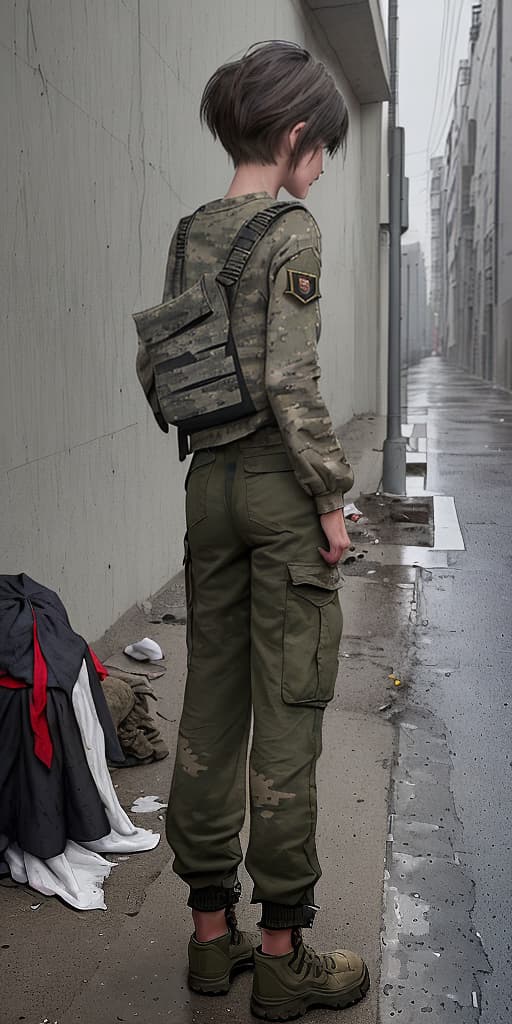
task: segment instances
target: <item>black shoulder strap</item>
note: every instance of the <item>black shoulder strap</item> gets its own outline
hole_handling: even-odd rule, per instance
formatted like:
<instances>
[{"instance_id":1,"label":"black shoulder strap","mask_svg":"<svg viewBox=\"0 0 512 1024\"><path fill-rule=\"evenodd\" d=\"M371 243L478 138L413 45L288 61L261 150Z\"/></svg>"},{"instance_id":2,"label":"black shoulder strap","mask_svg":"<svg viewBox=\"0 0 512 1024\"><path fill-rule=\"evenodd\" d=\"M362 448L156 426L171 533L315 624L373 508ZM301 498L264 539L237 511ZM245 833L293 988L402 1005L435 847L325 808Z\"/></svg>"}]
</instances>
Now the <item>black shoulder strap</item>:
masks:
<instances>
[{"instance_id":1,"label":"black shoulder strap","mask_svg":"<svg viewBox=\"0 0 512 1024\"><path fill-rule=\"evenodd\" d=\"M223 267L217 276L217 281L226 287L234 286L239 280L254 248L274 223L285 213L295 209L304 209L303 204L296 202L279 202L270 207L260 211L242 225L235 238ZM194 213L180 220L177 230L175 260L172 285L172 295L176 296L184 290L184 267L186 248L192 222L196 214Z\"/></svg>"},{"instance_id":2,"label":"black shoulder strap","mask_svg":"<svg viewBox=\"0 0 512 1024\"><path fill-rule=\"evenodd\" d=\"M196 213L190 215L181 219L178 224L176 245L175 260L172 287L172 294L174 298L184 290L184 264L186 247L191 226Z\"/></svg>"},{"instance_id":3,"label":"black shoulder strap","mask_svg":"<svg viewBox=\"0 0 512 1024\"><path fill-rule=\"evenodd\" d=\"M215 280L227 289L229 307L232 308L233 294L253 250L269 229L280 217L290 210L305 209L300 202L280 202L257 213L242 225L235 238L223 267ZM183 272L186 246L191 226L195 213L178 222L175 264L173 279L173 296L183 291ZM185 430L178 428L179 457L182 462L190 452L188 436Z\"/></svg>"},{"instance_id":4,"label":"black shoulder strap","mask_svg":"<svg viewBox=\"0 0 512 1024\"><path fill-rule=\"evenodd\" d=\"M297 209L305 209L301 203L295 202L279 202L268 208L259 211L243 224L235 238L225 263L216 278L217 282L228 288L237 284L255 247L274 223L287 212Z\"/></svg>"}]
</instances>

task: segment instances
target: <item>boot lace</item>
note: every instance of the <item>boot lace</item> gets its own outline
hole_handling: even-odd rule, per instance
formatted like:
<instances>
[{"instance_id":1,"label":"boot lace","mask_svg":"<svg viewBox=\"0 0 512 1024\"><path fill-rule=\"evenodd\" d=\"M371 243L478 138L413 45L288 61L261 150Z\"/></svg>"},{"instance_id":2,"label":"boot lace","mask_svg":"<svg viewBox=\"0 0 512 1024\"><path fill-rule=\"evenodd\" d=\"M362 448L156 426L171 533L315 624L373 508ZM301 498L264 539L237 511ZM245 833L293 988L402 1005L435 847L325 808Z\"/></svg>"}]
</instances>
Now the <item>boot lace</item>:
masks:
<instances>
[{"instance_id":1,"label":"boot lace","mask_svg":"<svg viewBox=\"0 0 512 1024\"><path fill-rule=\"evenodd\" d=\"M318 954L314 949L303 942L301 929L293 929L292 933L293 955L289 963L292 970L299 975L303 972L305 977L308 977L311 973L316 980L325 972L330 973L334 972L336 968L336 963L333 957L328 954Z\"/></svg>"},{"instance_id":2,"label":"boot lace","mask_svg":"<svg viewBox=\"0 0 512 1024\"><path fill-rule=\"evenodd\" d=\"M232 906L225 909L226 923L231 935L231 945L239 945L243 939L242 935L238 928L238 924L236 915L233 906Z\"/></svg>"}]
</instances>

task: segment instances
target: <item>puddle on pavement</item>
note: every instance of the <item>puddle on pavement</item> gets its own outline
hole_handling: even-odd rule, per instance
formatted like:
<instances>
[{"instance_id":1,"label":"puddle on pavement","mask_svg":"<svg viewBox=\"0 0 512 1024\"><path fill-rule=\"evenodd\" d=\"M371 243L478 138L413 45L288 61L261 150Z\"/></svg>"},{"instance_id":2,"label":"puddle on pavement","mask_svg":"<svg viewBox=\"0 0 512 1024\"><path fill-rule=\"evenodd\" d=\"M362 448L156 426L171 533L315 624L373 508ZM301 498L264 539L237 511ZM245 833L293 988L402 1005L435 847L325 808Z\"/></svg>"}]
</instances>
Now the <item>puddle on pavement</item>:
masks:
<instances>
[{"instance_id":1,"label":"puddle on pavement","mask_svg":"<svg viewBox=\"0 0 512 1024\"><path fill-rule=\"evenodd\" d=\"M363 548L373 544L404 544L431 547L434 541L433 514L433 501L431 496L422 495L415 497L400 497L380 493L361 495L357 503L365 518L365 522L354 524L350 529L351 538Z\"/></svg>"},{"instance_id":2,"label":"puddle on pavement","mask_svg":"<svg viewBox=\"0 0 512 1024\"><path fill-rule=\"evenodd\" d=\"M439 551L429 548L393 544L383 544L376 547L370 547L368 555L364 555L365 561L360 560L345 567L345 562L341 566L344 574L351 575L364 575L367 569L375 568L379 571L389 566L399 565L404 566L417 566L427 568L448 568L448 552L443 550Z\"/></svg>"},{"instance_id":3,"label":"puddle on pavement","mask_svg":"<svg viewBox=\"0 0 512 1024\"><path fill-rule=\"evenodd\" d=\"M448 564L448 553L466 550L453 497L444 495L428 495L423 494L415 497L391 498L381 495L364 496L360 501L360 505L369 521L349 528L354 546L343 563L343 573L360 576L376 573L385 566L393 565L416 566L427 568L446 568ZM430 535L430 544L424 539Z\"/></svg>"}]
</instances>

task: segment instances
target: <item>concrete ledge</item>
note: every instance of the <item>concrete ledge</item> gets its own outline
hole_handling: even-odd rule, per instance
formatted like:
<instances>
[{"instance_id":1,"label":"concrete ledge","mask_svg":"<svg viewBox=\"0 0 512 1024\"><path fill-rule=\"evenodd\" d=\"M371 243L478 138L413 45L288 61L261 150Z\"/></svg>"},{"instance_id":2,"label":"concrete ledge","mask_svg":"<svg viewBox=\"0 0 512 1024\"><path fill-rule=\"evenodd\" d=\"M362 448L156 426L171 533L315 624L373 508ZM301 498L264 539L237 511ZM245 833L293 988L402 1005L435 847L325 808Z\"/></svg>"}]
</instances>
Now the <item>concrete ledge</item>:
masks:
<instances>
[{"instance_id":1,"label":"concrete ledge","mask_svg":"<svg viewBox=\"0 0 512 1024\"><path fill-rule=\"evenodd\" d=\"M382 476L382 447L386 432L386 417L374 415L361 415L355 417L342 427L338 428L336 432L343 446L354 471L355 480L353 488L345 496L346 503L356 501L361 493L374 493L377 489Z\"/></svg>"},{"instance_id":2,"label":"concrete ledge","mask_svg":"<svg viewBox=\"0 0 512 1024\"><path fill-rule=\"evenodd\" d=\"M305 0L308 6L325 33L341 64L344 72L358 100L363 104L367 103L388 101L390 97L389 74L389 64L386 37L378 0Z\"/></svg>"}]
</instances>

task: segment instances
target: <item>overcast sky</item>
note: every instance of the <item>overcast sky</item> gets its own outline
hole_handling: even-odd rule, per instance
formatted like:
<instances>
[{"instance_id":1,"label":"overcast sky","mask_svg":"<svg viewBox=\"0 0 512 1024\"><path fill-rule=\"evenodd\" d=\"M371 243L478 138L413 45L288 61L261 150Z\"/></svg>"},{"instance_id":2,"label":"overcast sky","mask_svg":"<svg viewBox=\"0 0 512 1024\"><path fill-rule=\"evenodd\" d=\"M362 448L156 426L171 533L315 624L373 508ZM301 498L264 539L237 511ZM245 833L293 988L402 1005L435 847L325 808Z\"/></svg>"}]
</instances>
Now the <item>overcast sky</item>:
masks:
<instances>
[{"instance_id":1,"label":"overcast sky","mask_svg":"<svg viewBox=\"0 0 512 1024\"><path fill-rule=\"evenodd\" d=\"M458 63L468 56L472 0L399 0L399 123L405 127L406 151L406 173L410 179L409 232L404 237L405 242L421 241L428 262L430 245L425 244L427 232L427 173L430 157L442 153L449 123L447 116L450 109ZM381 7L387 20L387 1L383 0Z\"/></svg>"}]
</instances>

